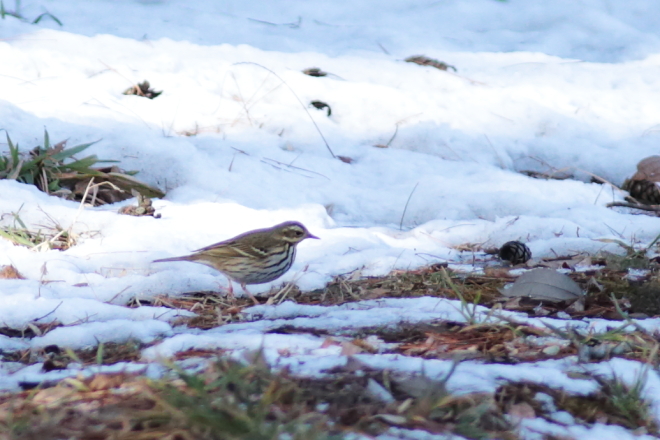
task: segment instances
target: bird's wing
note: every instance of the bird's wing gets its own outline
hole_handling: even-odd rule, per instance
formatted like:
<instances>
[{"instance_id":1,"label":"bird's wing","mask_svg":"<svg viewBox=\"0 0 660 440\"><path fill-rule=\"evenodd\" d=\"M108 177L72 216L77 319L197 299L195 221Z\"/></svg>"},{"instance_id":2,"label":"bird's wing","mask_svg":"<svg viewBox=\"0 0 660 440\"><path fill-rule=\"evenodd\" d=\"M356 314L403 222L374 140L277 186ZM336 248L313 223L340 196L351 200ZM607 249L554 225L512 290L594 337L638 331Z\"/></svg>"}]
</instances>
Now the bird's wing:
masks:
<instances>
[{"instance_id":1,"label":"bird's wing","mask_svg":"<svg viewBox=\"0 0 660 440\"><path fill-rule=\"evenodd\" d=\"M194 254L199 254L203 253L211 256L232 258L233 257L243 257L259 259L264 258L268 255L267 251L242 240L230 240L221 242L196 250Z\"/></svg>"}]
</instances>

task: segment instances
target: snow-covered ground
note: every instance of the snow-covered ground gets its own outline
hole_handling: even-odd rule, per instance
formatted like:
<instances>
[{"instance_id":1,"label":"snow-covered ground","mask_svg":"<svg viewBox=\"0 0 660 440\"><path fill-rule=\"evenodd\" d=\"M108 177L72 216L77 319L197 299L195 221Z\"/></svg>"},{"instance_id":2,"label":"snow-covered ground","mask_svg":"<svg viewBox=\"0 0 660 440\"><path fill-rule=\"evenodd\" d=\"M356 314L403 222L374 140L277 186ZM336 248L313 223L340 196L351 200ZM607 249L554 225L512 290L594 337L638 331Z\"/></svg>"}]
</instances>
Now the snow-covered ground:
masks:
<instances>
[{"instance_id":1,"label":"snow-covered ground","mask_svg":"<svg viewBox=\"0 0 660 440\"><path fill-rule=\"evenodd\" d=\"M119 160L123 169L140 171L137 177L168 192L165 199L153 202L162 218L122 216L117 205L80 210L80 205L43 194L34 187L0 180L0 208L5 226L14 223L12 212L33 229L55 223L80 235L79 244L66 251L33 252L0 239L0 265L14 265L26 280L0 280L0 326L15 328L57 320L66 326L32 339L1 337L0 349L7 351L55 344L75 348L131 339L158 343L144 352L146 361L192 347L253 349L264 343L273 364L297 364L301 374L314 374L346 360L337 347L321 348L323 340L312 336L263 336L273 319L312 319L315 326L334 331L365 324L374 313L382 325L456 314L456 305L446 304L425 312L415 301L397 303L385 314L382 304L365 303L360 314L319 308L278 317L264 305L260 319L204 332L171 327L180 314L163 307L126 308L128 300L217 289L227 281L209 267L188 263L151 264L154 259L177 256L252 229L296 219L321 239L302 242L294 268L276 282L251 287L258 294L295 278L303 291L321 287L336 275L358 270L366 276L440 262L461 265L473 258L455 248L469 243L493 248L513 239L527 242L535 257L618 249L595 238L646 244L660 234L658 218L605 207L625 194L610 185L589 183L593 174L617 185L634 173L637 161L660 152L660 4L644 1L447 0L443 1L285 1L79 0L21 1L20 13L30 20L47 11L62 22L62 27L45 16L36 26L9 16L0 22L0 125L24 151L42 143L44 127L54 142L69 138L69 146L100 140L88 150L103 159ZM510 370L504 377L561 377L566 388L582 386L565 375L571 367L562 362ZM21 369L13 365L0 369L0 388L14 390L21 379L47 377L34 366ZM364 362L409 371L422 368L420 359L366 355ZM461 374L473 376L477 368L487 390L502 373L464 364L452 388L462 390ZM121 94L127 88L146 79L163 94L153 100ZM446 62L458 69L445 71L404 62L407 57L421 54ZM524 170L572 173L577 179L544 181L519 173ZM623 438L626 434L615 428L580 433L579 438ZM637 368L612 361L601 369L629 374ZM317 66L330 74L325 77L309 77L300 71ZM657 396L658 377L649 373L647 394ZM425 371L444 371L449 364L426 361ZM333 114L309 106L315 99L329 104ZM284 346L293 354L285 359L276 354ZM352 158L351 164L335 159L331 154ZM654 411L660 418L660 403L654 396Z\"/></svg>"}]
</instances>

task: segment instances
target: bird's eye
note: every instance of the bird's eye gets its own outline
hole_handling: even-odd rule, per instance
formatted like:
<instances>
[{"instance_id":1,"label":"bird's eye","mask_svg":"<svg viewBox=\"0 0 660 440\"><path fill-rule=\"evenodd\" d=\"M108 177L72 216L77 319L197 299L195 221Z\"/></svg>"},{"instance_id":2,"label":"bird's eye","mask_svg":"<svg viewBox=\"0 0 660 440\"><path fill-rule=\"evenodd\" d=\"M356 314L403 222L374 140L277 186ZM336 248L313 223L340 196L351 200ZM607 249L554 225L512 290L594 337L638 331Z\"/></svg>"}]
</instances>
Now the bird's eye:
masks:
<instances>
[{"instance_id":1,"label":"bird's eye","mask_svg":"<svg viewBox=\"0 0 660 440\"><path fill-rule=\"evenodd\" d=\"M296 236L300 236L303 235L303 232L298 230L296 231L295 232Z\"/></svg>"}]
</instances>

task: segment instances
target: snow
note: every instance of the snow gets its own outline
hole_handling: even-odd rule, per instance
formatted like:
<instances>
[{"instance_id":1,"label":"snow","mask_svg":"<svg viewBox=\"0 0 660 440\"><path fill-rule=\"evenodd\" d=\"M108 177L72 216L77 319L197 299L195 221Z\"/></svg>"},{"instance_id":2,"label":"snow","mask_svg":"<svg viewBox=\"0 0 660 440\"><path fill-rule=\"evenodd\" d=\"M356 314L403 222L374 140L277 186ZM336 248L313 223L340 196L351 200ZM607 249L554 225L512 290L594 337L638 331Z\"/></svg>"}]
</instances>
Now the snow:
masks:
<instances>
[{"instance_id":1,"label":"snow","mask_svg":"<svg viewBox=\"0 0 660 440\"><path fill-rule=\"evenodd\" d=\"M143 350L143 362L154 362L190 348L223 349L235 354L262 348L269 363L305 375L320 374L347 361L339 346L324 346L324 337L266 333L283 325L341 335L362 328L439 320L467 321L460 302L430 298L372 300L330 307L283 304L244 310L245 321L204 332L174 326L177 319L191 313L162 307L125 307L129 301L200 291L220 291L228 281L210 267L184 262L151 264L152 260L184 254L243 232L296 219L321 239L302 242L293 269L275 282L250 287L260 294L294 279L303 291L322 287L336 275L358 271L363 277L445 261L459 269L478 271L472 253L456 250L462 244L496 247L512 239L527 242L535 257L622 250L600 238L644 245L660 234L657 218L605 206L624 197L619 189L590 182L593 174L620 186L639 160L656 153L660 128L660 6L646 1L493 0L300 2L141 0L66 1L32 0L21 2L21 14L30 20L48 10L63 26L45 16L36 26L7 16L0 27L0 126L24 152L42 142L44 128L54 142L69 138L68 146L97 141L88 151L103 159L119 160L123 169L140 171L137 177L168 192L166 197L153 203L162 218L121 216L116 211L128 202L93 209L46 195L32 186L0 180L2 225L14 225L16 215L31 228L71 228L79 243L67 251L34 252L0 238L0 265L13 264L26 280L0 280L0 326L23 330L30 324L58 322L64 325L34 339L0 336L0 348L6 352L55 344L76 349L133 339L152 345ZM449 384L457 392L493 389L499 379L543 378L578 393L590 387L564 374L577 365L576 359L520 367L461 364ZM448 363L375 353L358 357L369 365L403 371L447 372ZM618 326L605 320L574 321L528 317L503 311L500 316L533 325L603 332ZM78 372L41 373L34 367L0 369L0 388L14 391L25 378L37 381ZM627 437L621 428L597 426L560 429L557 434L585 438ZM121 94L127 87L146 79L163 94L153 100ZM407 63L402 59L420 53L457 67L456 73ZM524 176L521 170L574 172L578 180L542 180ZM655 372L645 378L656 416L660 416L660 404L651 398L658 386ZM611 361L605 365L618 375L640 368ZM474 309L474 318L496 322L499 318L483 308ZM307 105L314 99L330 104L332 116ZM317 79L300 72L317 66L331 74ZM659 319L638 321L648 331L658 331ZM535 420L525 429L547 432L554 430ZM427 438L394 432L388 438ZM350 157L352 164L336 160L332 154Z\"/></svg>"}]
</instances>

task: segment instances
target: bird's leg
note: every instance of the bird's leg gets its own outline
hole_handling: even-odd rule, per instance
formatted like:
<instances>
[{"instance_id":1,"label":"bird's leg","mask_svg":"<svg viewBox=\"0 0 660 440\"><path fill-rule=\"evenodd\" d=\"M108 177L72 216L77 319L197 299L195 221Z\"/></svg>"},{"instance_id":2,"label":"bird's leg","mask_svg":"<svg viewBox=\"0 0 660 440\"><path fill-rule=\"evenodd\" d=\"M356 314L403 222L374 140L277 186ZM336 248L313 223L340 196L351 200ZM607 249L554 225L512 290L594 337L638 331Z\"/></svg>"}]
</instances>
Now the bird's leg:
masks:
<instances>
[{"instance_id":1,"label":"bird's leg","mask_svg":"<svg viewBox=\"0 0 660 440\"><path fill-rule=\"evenodd\" d=\"M256 305L260 305L260 303L254 295L250 293L247 289L246 284L242 283L241 282L241 286L244 291L255 304Z\"/></svg>"},{"instance_id":2,"label":"bird's leg","mask_svg":"<svg viewBox=\"0 0 660 440\"><path fill-rule=\"evenodd\" d=\"M228 287L221 286L218 282L219 288L222 291L226 291L227 295L227 298L231 300L234 304L236 299L234 295L232 281L227 276L228 283Z\"/></svg>"}]
</instances>

